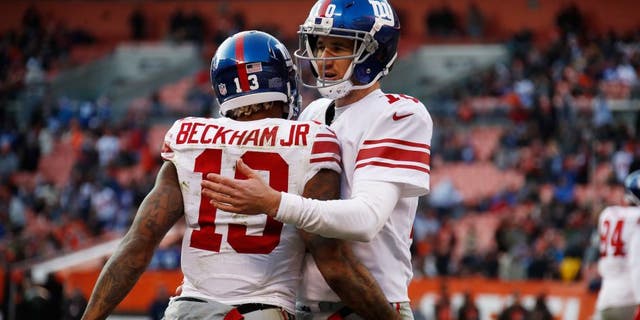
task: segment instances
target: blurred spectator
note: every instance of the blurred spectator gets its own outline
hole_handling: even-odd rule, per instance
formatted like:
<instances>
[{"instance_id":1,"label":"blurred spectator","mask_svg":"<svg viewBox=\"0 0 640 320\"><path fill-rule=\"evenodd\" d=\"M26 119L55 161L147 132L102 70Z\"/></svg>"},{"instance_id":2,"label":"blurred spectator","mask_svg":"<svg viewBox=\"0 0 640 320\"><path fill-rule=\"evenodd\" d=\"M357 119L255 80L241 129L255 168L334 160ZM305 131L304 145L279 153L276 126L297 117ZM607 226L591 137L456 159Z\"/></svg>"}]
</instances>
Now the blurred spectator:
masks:
<instances>
[{"instance_id":1,"label":"blurred spectator","mask_svg":"<svg viewBox=\"0 0 640 320\"><path fill-rule=\"evenodd\" d=\"M613 117L608 100L607 100L602 91L599 91L592 103L593 105L593 112L592 123L597 131L599 136L601 136L603 131L607 130L608 131L613 124L614 120Z\"/></svg>"},{"instance_id":2,"label":"blurred spectator","mask_svg":"<svg viewBox=\"0 0 640 320\"><path fill-rule=\"evenodd\" d=\"M7 178L11 174L18 171L19 165L19 160L18 156L14 151L11 146L11 142L6 139L2 139L0 142L0 178Z\"/></svg>"},{"instance_id":3,"label":"blurred spectator","mask_svg":"<svg viewBox=\"0 0 640 320\"><path fill-rule=\"evenodd\" d=\"M41 16L40 12L38 10L34 5L30 5L23 14L22 21L22 26L26 33L35 33L42 29Z\"/></svg>"},{"instance_id":4,"label":"blurred spectator","mask_svg":"<svg viewBox=\"0 0 640 320\"><path fill-rule=\"evenodd\" d=\"M182 8L178 8L170 15L169 26L169 39L178 43L185 41L192 42L202 46L206 29L205 21L201 14L196 9L186 14L185 14Z\"/></svg>"},{"instance_id":5,"label":"blurred spectator","mask_svg":"<svg viewBox=\"0 0 640 320\"><path fill-rule=\"evenodd\" d=\"M65 300L64 292L64 288L61 282L59 281L54 273L50 273L47 275L47 279L44 285L45 289L50 293L50 301L52 306L51 313L51 319L62 319L63 312L64 298Z\"/></svg>"},{"instance_id":6,"label":"blurred spectator","mask_svg":"<svg viewBox=\"0 0 640 320\"><path fill-rule=\"evenodd\" d=\"M216 19L216 32L214 33L213 40L216 45L220 44L228 37L246 28L246 23L244 15L242 13L238 12L234 14L225 10L220 10L218 13L218 19Z\"/></svg>"},{"instance_id":7,"label":"blurred spectator","mask_svg":"<svg viewBox=\"0 0 640 320\"><path fill-rule=\"evenodd\" d=\"M466 22L467 28L466 30L468 35L473 38L476 39L482 38L484 36L485 26L485 19L484 15L480 9L475 2L471 2L468 6L467 11Z\"/></svg>"},{"instance_id":8,"label":"blurred spectator","mask_svg":"<svg viewBox=\"0 0 640 320\"><path fill-rule=\"evenodd\" d=\"M584 19L582 14L579 9L574 2L560 10L556 16L556 26L565 34L569 33L578 34L582 34L585 30Z\"/></svg>"},{"instance_id":9,"label":"blurred spectator","mask_svg":"<svg viewBox=\"0 0 640 320\"><path fill-rule=\"evenodd\" d=\"M158 91L154 91L151 95L150 100L151 104L150 111L150 115L154 117L160 117L164 115L165 113L166 106L164 104L161 100L160 94Z\"/></svg>"},{"instance_id":10,"label":"blurred spectator","mask_svg":"<svg viewBox=\"0 0 640 320\"><path fill-rule=\"evenodd\" d=\"M117 195L115 190L109 185L107 181L102 181L95 191L91 196L92 211L95 212L95 217L97 224L97 228L98 234L103 231L114 230L118 208Z\"/></svg>"},{"instance_id":11,"label":"blurred spectator","mask_svg":"<svg viewBox=\"0 0 640 320\"><path fill-rule=\"evenodd\" d=\"M212 111L215 99L211 93L211 86L207 79L206 83L197 83L190 88L186 95L186 99L189 106L189 110L192 110L189 113L195 116L206 117L218 117L212 113Z\"/></svg>"},{"instance_id":12,"label":"blurred spectator","mask_svg":"<svg viewBox=\"0 0 640 320\"><path fill-rule=\"evenodd\" d=\"M522 257L523 256L516 251L522 251L525 249L522 244L514 249L515 252L509 252L499 255L498 262L498 275L501 280L522 280L526 278L525 264Z\"/></svg>"},{"instance_id":13,"label":"blurred spectator","mask_svg":"<svg viewBox=\"0 0 640 320\"><path fill-rule=\"evenodd\" d=\"M204 40L204 36L206 29L205 21L204 19L197 10L192 10L190 14L185 17L185 39L201 46Z\"/></svg>"},{"instance_id":14,"label":"blurred spectator","mask_svg":"<svg viewBox=\"0 0 640 320\"><path fill-rule=\"evenodd\" d=\"M450 294L447 283L443 280L440 284L438 295L436 302L434 305L434 320L454 320L454 313L451 299Z\"/></svg>"},{"instance_id":15,"label":"blurred spectator","mask_svg":"<svg viewBox=\"0 0 640 320\"><path fill-rule=\"evenodd\" d=\"M106 125L103 129L103 132L96 142L96 149L98 153L100 166L105 167L112 163L118 154L120 149L120 139L115 135L114 130L110 125Z\"/></svg>"},{"instance_id":16,"label":"blurred spectator","mask_svg":"<svg viewBox=\"0 0 640 320\"><path fill-rule=\"evenodd\" d=\"M187 31L186 29L187 25L187 19L182 9L183 8L178 8L174 10L170 17L169 24L169 31L168 38L175 42L180 42L185 40Z\"/></svg>"},{"instance_id":17,"label":"blurred spectator","mask_svg":"<svg viewBox=\"0 0 640 320\"><path fill-rule=\"evenodd\" d=\"M9 188L10 193L9 194L10 197L8 210L9 216L9 222L10 230L19 234L24 230L27 224L27 205L23 199L17 186L13 185L10 185ZM15 257L19 260L23 259L26 257L19 256Z\"/></svg>"},{"instance_id":18,"label":"blurred spectator","mask_svg":"<svg viewBox=\"0 0 640 320\"><path fill-rule=\"evenodd\" d=\"M520 293L516 291L512 294L511 299L512 301L510 305L504 309L502 311L498 317L498 320L524 320L529 319L529 312L522 304L520 296Z\"/></svg>"},{"instance_id":19,"label":"blurred spectator","mask_svg":"<svg viewBox=\"0 0 640 320\"><path fill-rule=\"evenodd\" d=\"M459 267L456 273L461 276L465 276L474 275L480 271L482 267L482 259L479 255L478 244L478 232L475 224L470 224L466 230L463 245L463 252L459 263Z\"/></svg>"},{"instance_id":20,"label":"blurred spectator","mask_svg":"<svg viewBox=\"0 0 640 320\"><path fill-rule=\"evenodd\" d=\"M131 32L131 39L137 41L145 40L147 37L147 21L142 8L138 6L134 10L131 14L129 18L129 24Z\"/></svg>"},{"instance_id":21,"label":"blurred spectator","mask_svg":"<svg viewBox=\"0 0 640 320\"><path fill-rule=\"evenodd\" d=\"M537 295L534 307L531 311L529 317L530 320L552 320L554 319L546 303L546 295L542 293Z\"/></svg>"},{"instance_id":22,"label":"blurred spectator","mask_svg":"<svg viewBox=\"0 0 640 320\"><path fill-rule=\"evenodd\" d=\"M154 254L150 263L147 269L156 270L173 270L180 267L180 259L181 249L179 243L165 248L158 248Z\"/></svg>"},{"instance_id":23,"label":"blurred spectator","mask_svg":"<svg viewBox=\"0 0 640 320\"><path fill-rule=\"evenodd\" d=\"M414 241L423 241L432 236L437 234L437 233L440 228L440 221L437 216L435 211L425 205L420 207L419 207L414 223Z\"/></svg>"},{"instance_id":24,"label":"blurred spectator","mask_svg":"<svg viewBox=\"0 0 640 320\"><path fill-rule=\"evenodd\" d=\"M33 119L30 126L32 129L21 135L18 150L20 158L20 171L34 172L37 171L41 155L39 138L38 133L38 129L40 128L41 124L39 117Z\"/></svg>"},{"instance_id":25,"label":"blurred spectator","mask_svg":"<svg viewBox=\"0 0 640 320\"><path fill-rule=\"evenodd\" d=\"M157 288L156 295L149 308L149 316L151 320L160 320L164 318L164 314L165 310L169 304L170 296L166 287L162 286Z\"/></svg>"},{"instance_id":26,"label":"blurred spectator","mask_svg":"<svg viewBox=\"0 0 640 320\"><path fill-rule=\"evenodd\" d=\"M30 98L35 100L34 103L42 98L45 92L45 87L46 81L45 74L43 69L41 60L36 57L31 57L27 60L26 67L26 72L24 77L24 81L26 93Z\"/></svg>"},{"instance_id":27,"label":"blurred spectator","mask_svg":"<svg viewBox=\"0 0 640 320\"><path fill-rule=\"evenodd\" d=\"M443 5L428 12L425 18L425 25L428 31L429 35L433 36L444 37L450 36L458 34L458 30L459 28L456 14L449 6L448 4L443 4Z\"/></svg>"},{"instance_id":28,"label":"blurred spectator","mask_svg":"<svg viewBox=\"0 0 640 320\"><path fill-rule=\"evenodd\" d=\"M434 249L435 265L439 276L446 276L452 274L452 259L455 246L457 242L457 238L453 226L453 222L447 217L443 217L442 223L435 240Z\"/></svg>"},{"instance_id":29,"label":"blurred spectator","mask_svg":"<svg viewBox=\"0 0 640 320\"><path fill-rule=\"evenodd\" d=\"M455 213L461 207L459 207L462 203L462 196L449 178L440 182L431 192L428 197L430 206L436 209L440 217L447 215L452 215L457 218L460 215Z\"/></svg>"},{"instance_id":30,"label":"blurred spectator","mask_svg":"<svg viewBox=\"0 0 640 320\"><path fill-rule=\"evenodd\" d=\"M55 320L55 308L56 306L52 305L51 294L48 290L41 286L34 283L29 272L26 272L23 278L22 285L22 296L19 303L16 307L16 318L23 320L44 320L48 319Z\"/></svg>"},{"instance_id":31,"label":"blurred spectator","mask_svg":"<svg viewBox=\"0 0 640 320\"><path fill-rule=\"evenodd\" d=\"M480 314L479 309L474 300L474 298L470 292L465 292L464 295L462 304L458 310L458 315L457 320L480 320Z\"/></svg>"},{"instance_id":32,"label":"blurred spectator","mask_svg":"<svg viewBox=\"0 0 640 320\"><path fill-rule=\"evenodd\" d=\"M79 288L74 288L67 297L64 304L63 320L80 320L88 303L82 292Z\"/></svg>"},{"instance_id":33,"label":"blurred spectator","mask_svg":"<svg viewBox=\"0 0 640 320\"><path fill-rule=\"evenodd\" d=\"M496 249L489 250L484 256L482 263L482 270L484 275L488 278L492 279L496 279L498 276L499 265L498 258L498 254Z\"/></svg>"},{"instance_id":34,"label":"blurred spectator","mask_svg":"<svg viewBox=\"0 0 640 320\"><path fill-rule=\"evenodd\" d=\"M527 278L532 279L549 279L553 277L553 258L548 250L546 241L542 238L538 238L534 240L532 256L531 255L530 261L527 267Z\"/></svg>"}]
</instances>

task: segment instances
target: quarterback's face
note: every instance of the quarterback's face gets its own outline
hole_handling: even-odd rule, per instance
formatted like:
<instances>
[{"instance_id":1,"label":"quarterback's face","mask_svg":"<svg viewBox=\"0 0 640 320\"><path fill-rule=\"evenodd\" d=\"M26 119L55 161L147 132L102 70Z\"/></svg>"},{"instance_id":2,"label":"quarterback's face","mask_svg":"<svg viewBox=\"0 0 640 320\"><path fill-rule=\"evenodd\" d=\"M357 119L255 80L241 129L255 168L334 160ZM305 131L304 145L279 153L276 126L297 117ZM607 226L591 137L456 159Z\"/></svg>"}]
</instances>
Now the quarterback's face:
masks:
<instances>
[{"instance_id":1,"label":"quarterback's face","mask_svg":"<svg viewBox=\"0 0 640 320\"><path fill-rule=\"evenodd\" d=\"M321 36L317 39L315 56L318 58L335 58L319 60L317 62L319 77L324 80L341 80L351 64L354 51L354 41L349 39L334 37ZM344 59L334 59L342 56L348 57Z\"/></svg>"}]
</instances>

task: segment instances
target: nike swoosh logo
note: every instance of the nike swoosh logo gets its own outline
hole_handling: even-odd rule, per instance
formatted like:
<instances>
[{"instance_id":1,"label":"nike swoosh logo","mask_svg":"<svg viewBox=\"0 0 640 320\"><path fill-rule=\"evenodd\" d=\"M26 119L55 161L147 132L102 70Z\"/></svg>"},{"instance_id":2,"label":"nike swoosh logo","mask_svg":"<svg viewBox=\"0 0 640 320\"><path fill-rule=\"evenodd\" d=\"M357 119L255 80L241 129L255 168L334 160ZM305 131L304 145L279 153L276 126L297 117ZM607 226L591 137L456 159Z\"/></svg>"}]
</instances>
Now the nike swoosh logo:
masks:
<instances>
[{"instance_id":1,"label":"nike swoosh logo","mask_svg":"<svg viewBox=\"0 0 640 320\"><path fill-rule=\"evenodd\" d=\"M402 115L398 115L396 111L391 118L395 121L397 121L410 116L414 114L412 113L410 113Z\"/></svg>"}]
</instances>

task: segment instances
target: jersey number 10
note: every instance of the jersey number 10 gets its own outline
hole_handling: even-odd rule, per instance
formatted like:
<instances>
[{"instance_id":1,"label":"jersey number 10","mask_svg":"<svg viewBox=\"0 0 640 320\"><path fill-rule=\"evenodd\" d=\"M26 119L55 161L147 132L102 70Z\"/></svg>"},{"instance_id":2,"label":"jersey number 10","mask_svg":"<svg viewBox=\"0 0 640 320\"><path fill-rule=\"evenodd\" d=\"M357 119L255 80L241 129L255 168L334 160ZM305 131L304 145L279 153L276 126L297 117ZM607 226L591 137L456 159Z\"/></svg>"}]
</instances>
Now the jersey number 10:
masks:
<instances>
[{"instance_id":1,"label":"jersey number 10","mask_svg":"<svg viewBox=\"0 0 640 320\"><path fill-rule=\"evenodd\" d=\"M243 224L228 224L228 233L227 240L230 246L238 253L259 254L269 254L279 243L283 224L268 216L262 236L247 235L247 226ZM283 158L277 153L247 151L241 157L244 163L253 169L269 171L269 186L278 191L288 191L288 176L289 166ZM192 232L190 246L198 249L219 252L221 247L222 239L222 234L216 232L216 221L217 208L211 205L206 197L201 197L199 209L198 224L201 228ZM206 149L195 160L194 172L205 174L210 173L220 174L222 162L222 150L216 149ZM236 172L235 179L246 179L246 177Z\"/></svg>"}]
</instances>

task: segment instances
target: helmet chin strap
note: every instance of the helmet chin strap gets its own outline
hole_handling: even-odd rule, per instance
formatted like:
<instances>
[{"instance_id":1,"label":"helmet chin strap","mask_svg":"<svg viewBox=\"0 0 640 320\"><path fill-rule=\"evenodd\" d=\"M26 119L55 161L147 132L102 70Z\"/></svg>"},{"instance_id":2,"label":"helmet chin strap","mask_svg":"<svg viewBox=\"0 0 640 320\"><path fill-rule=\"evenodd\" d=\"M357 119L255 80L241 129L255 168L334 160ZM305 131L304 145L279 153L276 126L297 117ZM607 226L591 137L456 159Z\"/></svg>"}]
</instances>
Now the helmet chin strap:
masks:
<instances>
[{"instance_id":1,"label":"helmet chin strap","mask_svg":"<svg viewBox=\"0 0 640 320\"><path fill-rule=\"evenodd\" d=\"M332 100L339 99L347 95L353 88L353 84L350 79L346 81L343 81L333 85L327 86L320 86L318 89L319 93L325 98L332 99Z\"/></svg>"}]
</instances>

